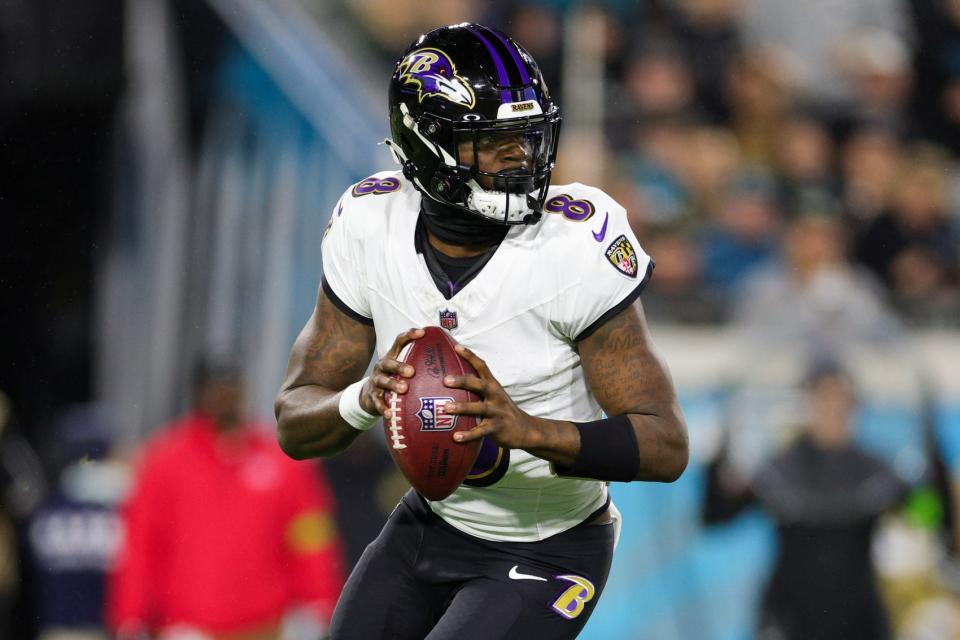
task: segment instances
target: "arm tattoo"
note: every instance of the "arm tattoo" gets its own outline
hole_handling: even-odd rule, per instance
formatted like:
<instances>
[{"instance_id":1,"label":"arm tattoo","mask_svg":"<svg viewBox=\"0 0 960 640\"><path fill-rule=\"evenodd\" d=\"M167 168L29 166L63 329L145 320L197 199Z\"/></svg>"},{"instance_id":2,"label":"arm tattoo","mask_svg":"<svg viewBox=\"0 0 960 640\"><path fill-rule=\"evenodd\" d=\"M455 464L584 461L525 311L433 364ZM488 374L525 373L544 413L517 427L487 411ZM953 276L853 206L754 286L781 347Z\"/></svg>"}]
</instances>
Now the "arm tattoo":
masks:
<instances>
[{"instance_id":1,"label":"arm tattoo","mask_svg":"<svg viewBox=\"0 0 960 640\"><path fill-rule=\"evenodd\" d=\"M638 479L646 480L674 479L686 464L687 454L687 439L686 430L671 378L665 366L653 350L639 301L608 321L579 345L581 357L587 382L601 406L609 416L627 414L633 424L641 454L641 469Z\"/></svg>"},{"instance_id":2,"label":"arm tattoo","mask_svg":"<svg viewBox=\"0 0 960 640\"><path fill-rule=\"evenodd\" d=\"M375 334L373 328L355 321L336 308L322 292L318 296L317 308L298 338L295 345L286 387L291 388L310 384L333 390L340 390L361 377L369 363L375 342Z\"/></svg>"},{"instance_id":3,"label":"arm tattoo","mask_svg":"<svg viewBox=\"0 0 960 640\"><path fill-rule=\"evenodd\" d=\"M663 365L650 348L648 334L642 316L636 311L636 307L630 307L607 322L592 335L581 343L580 350L588 383L604 410L610 415L622 413L650 413L652 406L661 403L664 393L671 394L671 386L663 374Z\"/></svg>"}]
</instances>

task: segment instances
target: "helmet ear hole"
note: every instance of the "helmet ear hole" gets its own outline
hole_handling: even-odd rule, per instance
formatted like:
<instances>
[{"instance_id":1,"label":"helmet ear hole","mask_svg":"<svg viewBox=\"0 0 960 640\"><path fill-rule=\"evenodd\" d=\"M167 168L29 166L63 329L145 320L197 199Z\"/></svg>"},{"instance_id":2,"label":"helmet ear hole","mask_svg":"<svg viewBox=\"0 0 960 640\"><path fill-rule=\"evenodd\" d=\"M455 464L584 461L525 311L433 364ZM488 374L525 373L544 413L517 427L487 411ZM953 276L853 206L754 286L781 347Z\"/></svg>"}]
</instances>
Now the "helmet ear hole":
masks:
<instances>
[{"instance_id":1,"label":"helmet ear hole","mask_svg":"<svg viewBox=\"0 0 960 640\"><path fill-rule=\"evenodd\" d=\"M435 120L428 118L423 118L419 126L422 133L432 139L436 139L437 134L440 132L440 125Z\"/></svg>"},{"instance_id":2,"label":"helmet ear hole","mask_svg":"<svg viewBox=\"0 0 960 640\"><path fill-rule=\"evenodd\" d=\"M452 198L454 187L453 181L449 176L437 174L431 182L431 188L434 193L442 198L447 199Z\"/></svg>"}]
</instances>

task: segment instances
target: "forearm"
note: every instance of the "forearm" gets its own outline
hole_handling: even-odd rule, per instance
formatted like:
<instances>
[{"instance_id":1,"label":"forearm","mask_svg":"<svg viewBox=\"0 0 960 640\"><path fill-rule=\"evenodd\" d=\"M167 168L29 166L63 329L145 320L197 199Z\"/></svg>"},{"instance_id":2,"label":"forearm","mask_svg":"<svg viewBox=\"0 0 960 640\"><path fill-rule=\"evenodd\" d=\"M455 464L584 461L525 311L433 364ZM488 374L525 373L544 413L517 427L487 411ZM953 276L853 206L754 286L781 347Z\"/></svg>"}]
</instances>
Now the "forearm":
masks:
<instances>
[{"instance_id":1,"label":"forearm","mask_svg":"<svg viewBox=\"0 0 960 640\"><path fill-rule=\"evenodd\" d=\"M680 415L673 415L669 418L648 414L627 414L636 439L637 473L634 479L644 481L673 482L678 478L686 467L688 459L688 449L686 432ZM562 468L572 467L580 454L581 439L579 429L571 422L538 418L532 418L528 433L528 442L523 449ZM604 428L603 421L589 426L589 428ZM625 455L632 453L618 449L614 454Z\"/></svg>"},{"instance_id":2,"label":"forearm","mask_svg":"<svg viewBox=\"0 0 960 640\"><path fill-rule=\"evenodd\" d=\"M639 459L639 467L635 480L663 482L672 482L678 479L688 464L688 448L687 433L682 417L677 409L670 412L670 417L647 414L627 414L636 436Z\"/></svg>"},{"instance_id":3,"label":"forearm","mask_svg":"<svg viewBox=\"0 0 960 640\"><path fill-rule=\"evenodd\" d=\"M572 465L580 449L580 438L578 430L572 422L531 417L527 440L523 449L533 455L546 460L562 467L568 467Z\"/></svg>"},{"instance_id":4,"label":"forearm","mask_svg":"<svg viewBox=\"0 0 960 640\"><path fill-rule=\"evenodd\" d=\"M339 401L341 392L314 385L305 385L282 391L278 397L275 406L278 428L278 440L283 451L295 459L331 456L347 448L361 432L347 423L339 413Z\"/></svg>"}]
</instances>

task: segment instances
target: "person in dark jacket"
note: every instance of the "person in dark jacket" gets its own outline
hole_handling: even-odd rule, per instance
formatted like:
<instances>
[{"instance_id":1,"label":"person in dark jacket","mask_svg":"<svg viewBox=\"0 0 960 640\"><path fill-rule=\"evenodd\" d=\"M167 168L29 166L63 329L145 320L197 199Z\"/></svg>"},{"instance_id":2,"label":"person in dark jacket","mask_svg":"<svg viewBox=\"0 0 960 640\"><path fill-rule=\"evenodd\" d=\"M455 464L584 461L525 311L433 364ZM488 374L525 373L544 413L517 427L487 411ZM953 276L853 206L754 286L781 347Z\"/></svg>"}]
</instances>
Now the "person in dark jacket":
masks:
<instances>
[{"instance_id":1,"label":"person in dark jacket","mask_svg":"<svg viewBox=\"0 0 960 640\"><path fill-rule=\"evenodd\" d=\"M852 439L856 394L852 378L837 365L830 363L815 366L805 381L811 413L798 438L782 452L769 461L741 491L725 491L721 474L715 474L706 516L708 520L725 519L750 503L759 504L775 521L779 547L773 571L763 596L759 638L763 640L883 640L892 637L886 610L879 593L871 557L871 542L880 516L903 501L909 488L886 463L863 451Z\"/></svg>"}]
</instances>

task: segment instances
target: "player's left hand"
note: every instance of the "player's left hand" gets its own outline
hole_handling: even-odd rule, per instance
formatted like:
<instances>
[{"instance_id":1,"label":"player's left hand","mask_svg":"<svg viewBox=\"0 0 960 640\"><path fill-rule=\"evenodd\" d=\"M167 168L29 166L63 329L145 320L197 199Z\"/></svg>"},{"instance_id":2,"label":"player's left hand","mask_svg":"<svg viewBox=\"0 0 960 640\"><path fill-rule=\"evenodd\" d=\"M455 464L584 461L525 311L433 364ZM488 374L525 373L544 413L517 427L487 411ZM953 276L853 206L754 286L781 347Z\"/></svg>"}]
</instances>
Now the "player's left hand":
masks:
<instances>
[{"instance_id":1,"label":"player's left hand","mask_svg":"<svg viewBox=\"0 0 960 640\"><path fill-rule=\"evenodd\" d=\"M446 376L443 383L448 387L464 389L474 392L481 397L481 401L449 403L445 407L445 412L452 414L474 415L479 419L477 426L469 431L455 433L454 438L457 442L466 443L487 436L500 446L508 448L524 448L527 444L526 440L536 419L520 409L492 374L484 361L466 347L458 344L454 347L458 354L470 363L477 372L477 376Z\"/></svg>"}]
</instances>

